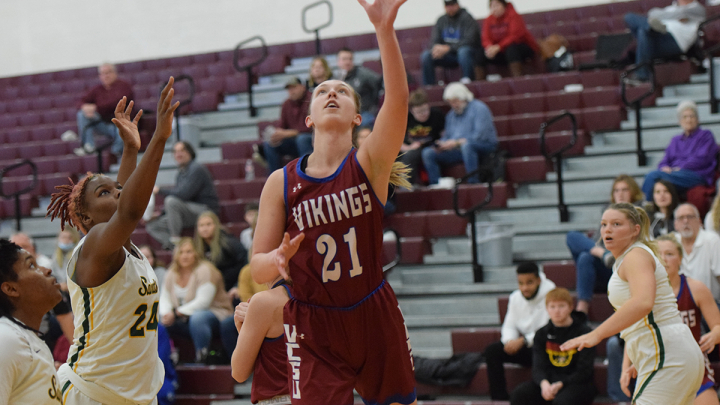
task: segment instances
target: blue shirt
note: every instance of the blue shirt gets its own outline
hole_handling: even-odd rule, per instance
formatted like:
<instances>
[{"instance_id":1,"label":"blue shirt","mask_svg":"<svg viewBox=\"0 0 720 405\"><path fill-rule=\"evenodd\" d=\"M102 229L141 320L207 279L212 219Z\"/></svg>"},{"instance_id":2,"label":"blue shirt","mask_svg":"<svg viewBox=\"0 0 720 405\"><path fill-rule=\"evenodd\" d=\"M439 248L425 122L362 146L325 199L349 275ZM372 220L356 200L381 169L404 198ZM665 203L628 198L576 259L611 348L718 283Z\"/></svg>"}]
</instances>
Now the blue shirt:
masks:
<instances>
[{"instance_id":1,"label":"blue shirt","mask_svg":"<svg viewBox=\"0 0 720 405\"><path fill-rule=\"evenodd\" d=\"M446 140L463 138L469 141L497 145L497 133L493 121L492 114L486 104L477 100L469 101L462 114L457 115L453 109L446 115L445 133L442 139Z\"/></svg>"}]
</instances>

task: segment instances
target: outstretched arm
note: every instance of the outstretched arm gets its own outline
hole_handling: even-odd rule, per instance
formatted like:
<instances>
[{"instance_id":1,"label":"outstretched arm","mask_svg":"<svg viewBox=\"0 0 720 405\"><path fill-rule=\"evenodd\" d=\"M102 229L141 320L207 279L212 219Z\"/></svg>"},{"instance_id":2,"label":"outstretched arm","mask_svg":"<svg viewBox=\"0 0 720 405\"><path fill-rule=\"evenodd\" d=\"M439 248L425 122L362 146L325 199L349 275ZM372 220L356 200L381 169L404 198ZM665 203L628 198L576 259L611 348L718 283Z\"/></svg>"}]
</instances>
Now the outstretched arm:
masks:
<instances>
[{"instance_id":1,"label":"outstretched arm","mask_svg":"<svg viewBox=\"0 0 720 405\"><path fill-rule=\"evenodd\" d=\"M118 173L117 180L120 185L124 185L136 167L137 163L137 157L141 143L138 128L138 123L143 114L143 110L139 110L134 119L130 119L134 104L134 100L127 103L127 98L124 97L117 105L115 111L115 117L112 121L119 130L119 135L123 141L124 145L123 152Z\"/></svg>"},{"instance_id":2,"label":"outstretched arm","mask_svg":"<svg viewBox=\"0 0 720 405\"><path fill-rule=\"evenodd\" d=\"M393 164L396 158L404 139L407 123L405 119L408 113L408 89L406 72L402 56L393 25L399 8L407 0L377 0L371 5L365 0L358 0L365 10L376 31L381 56L385 91L385 100L378 114L372 134L367 138L358 152L358 159L369 179L377 196L381 201L385 201L387 197L387 186Z\"/></svg>"},{"instance_id":3,"label":"outstretched arm","mask_svg":"<svg viewBox=\"0 0 720 405\"><path fill-rule=\"evenodd\" d=\"M107 281L117 272L124 262L125 257L122 248L127 242L142 216L146 208L153 189L163 154L166 141L171 135L173 115L180 102L172 103L174 81L171 76L158 101L156 130L138 167L129 177L119 197L116 210L108 222L95 224L86 237L83 250L81 250L75 275L78 284L84 287L95 287ZM124 120L118 120L121 124Z\"/></svg>"}]
</instances>

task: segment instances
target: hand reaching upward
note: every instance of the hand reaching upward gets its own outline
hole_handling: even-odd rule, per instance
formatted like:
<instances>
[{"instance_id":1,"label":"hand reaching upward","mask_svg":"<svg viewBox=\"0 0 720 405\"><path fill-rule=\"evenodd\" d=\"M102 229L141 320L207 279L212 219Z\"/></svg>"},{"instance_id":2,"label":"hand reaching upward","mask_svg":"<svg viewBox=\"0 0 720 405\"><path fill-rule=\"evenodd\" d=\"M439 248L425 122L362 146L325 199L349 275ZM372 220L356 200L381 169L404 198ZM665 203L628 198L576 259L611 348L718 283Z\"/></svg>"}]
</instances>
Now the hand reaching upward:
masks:
<instances>
[{"instance_id":1,"label":"hand reaching upward","mask_svg":"<svg viewBox=\"0 0 720 405\"><path fill-rule=\"evenodd\" d=\"M179 107L179 100L172 104L172 99L174 95L173 83L175 79L171 76L161 93L157 106L156 130L154 136L160 137L160 140L165 141L172 135L172 124L175 110Z\"/></svg>"},{"instance_id":2,"label":"hand reaching upward","mask_svg":"<svg viewBox=\"0 0 720 405\"><path fill-rule=\"evenodd\" d=\"M140 110L136 115L134 119L131 119L131 115L134 104L132 100L127 104L127 97L123 97L118 103L114 113L116 117L111 120L119 130L119 135L123 141L125 148L139 150L141 143L138 128L138 123L143 114L143 110Z\"/></svg>"},{"instance_id":3,"label":"hand reaching upward","mask_svg":"<svg viewBox=\"0 0 720 405\"><path fill-rule=\"evenodd\" d=\"M376 0L371 4L366 0L357 0L365 10L371 22L374 26L392 26L395 21L399 7L408 0Z\"/></svg>"}]
</instances>

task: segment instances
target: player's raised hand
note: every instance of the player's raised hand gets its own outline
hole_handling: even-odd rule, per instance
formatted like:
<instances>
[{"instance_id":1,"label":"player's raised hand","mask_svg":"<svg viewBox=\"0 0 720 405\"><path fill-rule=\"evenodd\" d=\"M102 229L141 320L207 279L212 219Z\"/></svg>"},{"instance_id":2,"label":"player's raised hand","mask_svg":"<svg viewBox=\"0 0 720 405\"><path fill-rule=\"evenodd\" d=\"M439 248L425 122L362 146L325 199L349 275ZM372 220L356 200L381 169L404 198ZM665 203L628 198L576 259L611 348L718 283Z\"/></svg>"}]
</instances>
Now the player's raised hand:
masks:
<instances>
[{"instance_id":1,"label":"player's raised hand","mask_svg":"<svg viewBox=\"0 0 720 405\"><path fill-rule=\"evenodd\" d=\"M292 239L290 239L290 235L286 231L280 246L273 251L274 257L274 261L280 274L286 281L289 277L287 270L288 262L292 258L299 248L300 244L305 237L304 233L300 233Z\"/></svg>"},{"instance_id":2,"label":"player's raised hand","mask_svg":"<svg viewBox=\"0 0 720 405\"><path fill-rule=\"evenodd\" d=\"M138 123L143 114L143 110L140 110L136 115L134 119L131 119L131 115L134 104L132 100L127 104L127 97L123 97L118 103L114 112L115 116L112 121L119 130L119 135L123 141L125 148L139 150L141 143L138 128Z\"/></svg>"},{"instance_id":3,"label":"player's raised hand","mask_svg":"<svg viewBox=\"0 0 720 405\"><path fill-rule=\"evenodd\" d=\"M408 0L375 0L372 4L365 0L357 0L365 10L371 22L374 26L392 26L395 21L399 7Z\"/></svg>"},{"instance_id":4,"label":"player's raised hand","mask_svg":"<svg viewBox=\"0 0 720 405\"><path fill-rule=\"evenodd\" d=\"M174 95L173 83L175 79L171 76L161 93L161 95L157 105L157 118L156 129L154 137L159 137L161 141L167 140L170 136L172 132L172 124L175 110L179 107L179 100L172 104L172 99Z\"/></svg>"}]
</instances>

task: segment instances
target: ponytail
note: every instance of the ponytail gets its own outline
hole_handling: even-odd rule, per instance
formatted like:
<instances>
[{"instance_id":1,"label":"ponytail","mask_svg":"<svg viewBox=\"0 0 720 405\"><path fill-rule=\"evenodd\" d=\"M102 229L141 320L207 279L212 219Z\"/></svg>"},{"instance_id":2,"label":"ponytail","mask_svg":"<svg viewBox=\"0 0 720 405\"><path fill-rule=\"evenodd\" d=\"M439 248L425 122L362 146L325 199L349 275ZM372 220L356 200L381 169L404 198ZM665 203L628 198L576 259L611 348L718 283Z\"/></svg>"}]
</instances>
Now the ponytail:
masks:
<instances>
[{"instance_id":1,"label":"ponytail","mask_svg":"<svg viewBox=\"0 0 720 405\"><path fill-rule=\"evenodd\" d=\"M54 186L58 192L51 195L51 201L47 209L46 217L50 216L52 222L56 217L60 219L61 230L64 230L66 224L79 229L86 235L89 229L83 224L78 214L85 211L84 195L89 181L99 176L87 171L87 176L76 184L69 178L70 185L66 185Z\"/></svg>"}]
</instances>

